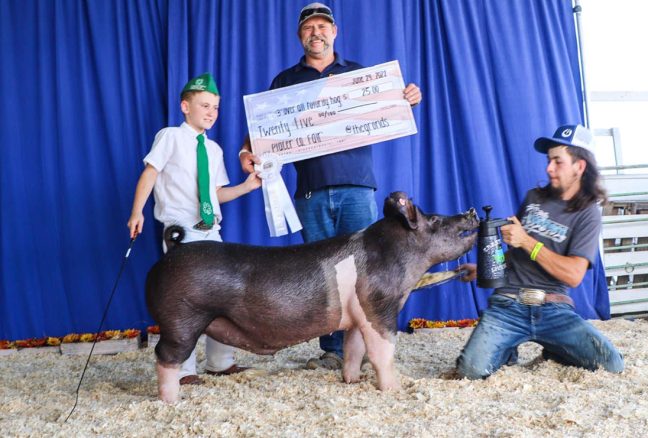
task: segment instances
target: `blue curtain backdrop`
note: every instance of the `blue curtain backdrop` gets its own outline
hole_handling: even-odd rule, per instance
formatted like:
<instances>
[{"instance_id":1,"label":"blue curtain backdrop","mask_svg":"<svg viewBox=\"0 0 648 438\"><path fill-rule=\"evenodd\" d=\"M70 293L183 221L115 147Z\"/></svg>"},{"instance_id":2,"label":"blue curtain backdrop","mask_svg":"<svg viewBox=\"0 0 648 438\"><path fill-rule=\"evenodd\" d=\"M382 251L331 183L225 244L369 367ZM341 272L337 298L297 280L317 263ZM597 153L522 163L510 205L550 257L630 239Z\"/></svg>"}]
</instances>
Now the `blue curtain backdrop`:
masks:
<instances>
[{"instance_id":1,"label":"blue curtain backdrop","mask_svg":"<svg viewBox=\"0 0 648 438\"><path fill-rule=\"evenodd\" d=\"M222 145L230 178L235 184L244 179L236 155L246 131L242 95L264 91L278 72L296 63L302 53L296 35L297 15L306 0L139 1L7 0L0 3L0 142L2 146L0 236L0 340L95 331L129 242L126 226L136 182L155 133L162 127L181 123L178 94L187 79L206 71L213 71L222 94L220 117L209 135ZM419 84L425 99L414 111L419 134L374 146L379 205L390 191L405 190L424 211L451 214L491 203L498 218L514 213L526 190L544 181L545 158L531 149L533 139L552 132L558 124L582 121L576 39L570 1L433 0L334 0L327 3L333 8L340 31L335 47L342 56L367 66L397 59L407 81ZM147 219L143 235L137 238L113 302L104 328L144 327L152 322L144 304L144 279L149 268L160 256L160 227L154 222L151 200L144 213ZM441 320L477 317L491 291L455 282L414 292L400 316L401 329L412 316ZM270 239L259 191L224 205L223 238L228 241L268 245L300 244L300 235ZM607 292L600 263L573 294L581 314L588 318L609 318ZM291 192L294 188L294 169L287 165L283 175ZM455 268L456 261L434 269ZM474 252L461 260L475 261Z\"/></svg>"}]
</instances>

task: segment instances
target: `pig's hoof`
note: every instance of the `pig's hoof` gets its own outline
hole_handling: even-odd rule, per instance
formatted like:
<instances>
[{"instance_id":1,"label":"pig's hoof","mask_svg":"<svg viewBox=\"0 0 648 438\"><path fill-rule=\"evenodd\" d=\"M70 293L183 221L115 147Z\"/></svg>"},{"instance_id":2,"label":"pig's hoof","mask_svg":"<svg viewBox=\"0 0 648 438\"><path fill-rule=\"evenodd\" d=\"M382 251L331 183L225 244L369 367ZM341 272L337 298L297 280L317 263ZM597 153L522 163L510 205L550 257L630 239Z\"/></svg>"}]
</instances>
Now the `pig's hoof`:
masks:
<instances>
[{"instance_id":1,"label":"pig's hoof","mask_svg":"<svg viewBox=\"0 0 648 438\"><path fill-rule=\"evenodd\" d=\"M345 383L350 384L356 383L360 382L360 378L359 374L357 374L345 375L347 374L343 375L343 379Z\"/></svg>"},{"instance_id":2,"label":"pig's hoof","mask_svg":"<svg viewBox=\"0 0 648 438\"><path fill-rule=\"evenodd\" d=\"M378 384L378 389L382 391L397 391L401 389L401 386L399 382L390 382L388 383Z\"/></svg>"},{"instance_id":3,"label":"pig's hoof","mask_svg":"<svg viewBox=\"0 0 648 438\"><path fill-rule=\"evenodd\" d=\"M177 402L179 398L179 393L177 390L168 388L160 388L158 392L158 396L161 401L168 404L173 404Z\"/></svg>"},{"instance_id":4,"label":"pig's hoof","mask_svg":"<svg viewBox=\"0 0 648 438\"><path fill-rule=\"evenodd\" d=\"M178 401L178 397L159 395L160 400L165 403L168 404L174 404Z\"/></svg>"},{"instance_id":5,"label":"pig's hoof","mask_svg":"<svg viewBox=\"0 0 648 438\"><path fill-rule=\"evenodd\" d=\"M326 352L318 358L312 358L308 360L305 366L306 369L313 369L322 368L330 370L338 370L343 368L343 362L342 358L335 353L331 352Z\"/></svg>"}]
</instances>

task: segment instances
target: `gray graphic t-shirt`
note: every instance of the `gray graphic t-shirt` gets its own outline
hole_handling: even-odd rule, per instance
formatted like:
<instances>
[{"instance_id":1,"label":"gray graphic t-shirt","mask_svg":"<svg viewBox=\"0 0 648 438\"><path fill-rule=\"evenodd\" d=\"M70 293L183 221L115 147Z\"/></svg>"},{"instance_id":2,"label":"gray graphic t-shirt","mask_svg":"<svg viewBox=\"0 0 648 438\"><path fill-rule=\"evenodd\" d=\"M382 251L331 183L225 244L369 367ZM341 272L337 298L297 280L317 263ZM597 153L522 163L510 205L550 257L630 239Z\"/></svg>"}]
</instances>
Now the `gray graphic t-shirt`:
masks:
<instances>
[{"instance_id":1,"label":"gray graphic t-shirt","mask_svg":"<svg viewBox=\"0 0 648 438\"><path fill-rule=\"evenodd\" d=\"M566 202L560 199L541 200L535 189L529 191L517 215L527 233L542 243L549 249L561 255L582 257L590 261L590 267L594 263L598 249L601 224L601 214L598 206L593 204L578 212L565 212ZM508 286L516 288L532 288L543 289L549 292L568 294L568 286L550 275L536 262L532 261L528 253L520 248L509 248L510 264L507 270Z\"/></svg>"}]
</instances>

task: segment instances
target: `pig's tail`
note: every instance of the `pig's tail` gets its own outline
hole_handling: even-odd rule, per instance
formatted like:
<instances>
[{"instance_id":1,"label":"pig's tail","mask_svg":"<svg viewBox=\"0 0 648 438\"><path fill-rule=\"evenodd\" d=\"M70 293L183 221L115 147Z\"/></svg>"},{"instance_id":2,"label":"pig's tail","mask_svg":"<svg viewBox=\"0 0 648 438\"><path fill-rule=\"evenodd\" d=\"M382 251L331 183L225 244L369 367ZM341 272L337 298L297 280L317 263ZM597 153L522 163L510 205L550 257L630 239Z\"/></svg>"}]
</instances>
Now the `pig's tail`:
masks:
<instances>
[{"instance_id":1,"label":"pig's tail","mask_svg":"<svg viewBox=\"0 0 648 438\"><path fill-rule=\"evenodd\" d=\"M185 236L185 232L183 227L177 225L173 225L164 230L164 239L168 251L174 248L174 247L182 242Z\"/></svg>"}]
</instances>

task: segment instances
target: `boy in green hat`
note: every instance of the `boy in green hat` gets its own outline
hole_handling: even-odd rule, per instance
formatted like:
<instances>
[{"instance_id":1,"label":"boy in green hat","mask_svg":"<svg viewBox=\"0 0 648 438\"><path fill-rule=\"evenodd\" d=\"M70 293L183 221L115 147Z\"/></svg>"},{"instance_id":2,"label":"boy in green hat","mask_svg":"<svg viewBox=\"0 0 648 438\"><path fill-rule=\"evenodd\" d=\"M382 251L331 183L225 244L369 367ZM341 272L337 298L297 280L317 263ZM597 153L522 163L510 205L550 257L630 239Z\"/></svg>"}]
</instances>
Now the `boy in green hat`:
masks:
<instances>
[{"instance_id":1,"label":"boy in green hat","mask_svg":"<svg viewBox=\"0 0 648 438\"><path fill-rule=\"evenodd\" d=\"M165 229L173 224L183 226L186 234L183 242L206 240L222 241L219 233L222 216L219 204L235 199L260 187L261 181L256 173L252 173L243 183L232 187L225 187L229 182L223 159L223 152L217 143L206 137L206 131L212 127L218 117L220 96L212 75L205 73L189 81L182 90L180 106L186 120L178 127L167 127L157 133L150 152L143 160L146 166L137 183L131 215L128 224L131 239L143 231L143 208L153 189L155 201L154 217L164 224ZM245 368L237 366L234 359L234 348L220 343L208 337L206 343L206 373L216 375L227 375L243 371ZM203 381L197 376L195 348L190 357L182 364L180 372L180 384L198 384Z\"/></svg>"}]
</instances>

